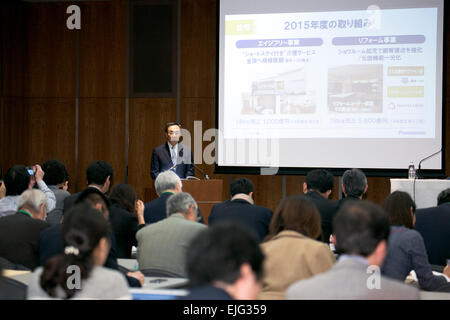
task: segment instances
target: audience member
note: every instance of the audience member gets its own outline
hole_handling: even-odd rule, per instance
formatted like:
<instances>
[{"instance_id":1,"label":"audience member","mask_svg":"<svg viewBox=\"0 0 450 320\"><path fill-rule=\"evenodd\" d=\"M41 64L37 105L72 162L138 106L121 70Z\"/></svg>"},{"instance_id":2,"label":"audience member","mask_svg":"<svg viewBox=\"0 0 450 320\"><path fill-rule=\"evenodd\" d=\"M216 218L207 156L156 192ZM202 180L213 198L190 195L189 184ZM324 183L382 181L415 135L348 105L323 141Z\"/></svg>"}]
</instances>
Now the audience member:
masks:
<instances>
[{"instance_id":1,"label":"audience member","mask_svg":"<svg viewBox=\"0 0 450 320\"><path fill-rule=\"evenodd\" d=\"M166 205L167 200L172 194L178 193L182 191L182 184L181 180L178 175L173 172L169 170L160 173L157 177L154 184L155 188L158 198L153 200L150 202L145 204L144 217L146 224L154 223L167 218Z\"/></svg>"},{"instance_id":2,"label":"audience member","mask_svg":"<svg viewBox=\"0 0 450 320\"><path fill-rule=\"evenodd\" d=\"M197 204L190 194L182 192L170 196L167 202L167 214L168 218L146 226L138 231L136 236L138 243L138 262L140 270L149 269L157 269L167 271L179 275L181 278L186 276L185 258L186 250L190 242L198 233L206 228L206 226L197 222Z\"/></svg>"},{"instance_id":3,"label":"audience member","mask_svg":"<svg viewBox=\"0 0 450 320\"><path fill-rule=\"evenodd\" d=\"M341 187L344 197L338 203L338 210L346 201L353 200L361 200L367 191L368 187L367 179L364 173L359 169L355 168L351 169L345 171L342 177L342 183Z\"/></svg>"},{"instance_id":4,"label":"audience member","mask_svg":"<svg viewBox=\"0 0 450 320\"><path fill-rule=\"evenodd\" d=\"M429 262L434 265L446 266L446 259L450 259L450 188L449 188L442 191L438 196L437 206L428 208L420 209L416 210L416 220L415 229L420 233L423 238L428 256Z\"/></svg>"},{"instance_id":5,"label":"audience member","mask_svg":"<svg viewBox=\"0 0 450 320\"><path fill-rule=\"evenodd\" d=\"M61 239L62 225L65 223L63 218L63 223L59 225L55 225L41 232L39 242L40 260L40 264L44 265L48 259L56 255L63 253L63 245ZM109 221L109 216L110 200L97 188L88 187L80 193L75 203L86 203L103 214L106 221ZM116 243L114 235L111 231L108 236L111 244L108 256L106 261L104 267L115 270L120 270L117 261ZM136 272L127 272L126 275L127 280L130 286L135 287L140 287L144 281L144 275L138 271Z\"/></svg>"},{"instance_id":6,"label":"audience member","mask_svg":"<svg viewBox=\"0 0 450 320\"><path fill-rule=\"evenodd\" d=\"M260 206L254 205L253 195L254 193L254 186L251 180L244 178L240 178L233 181L230 186L231 200L214 205L210 213L208 220L208 223L211 227L220 222L227 221L233 221L244 224L256 233L261 243L268 233L269 225L273 214L271 210Z\"/></svg>"},{"instance_id":7,"label":"audience member","mask_svg":"<svg viewBox=\"0 0 450 320\"><path fill-rule=\"evenodd\" d=\"M47 198L44 193L36 189L27 190L19 197L17 202L19 209L16 214L6 216L0 219L0 256L15 264L20 264L30 269L36 268L39 264L39 236L41 231L49 227L49 224L44 221L46 216L46 204Z\"/></svg>"},{"instance_id":8,"label":"audience member","mask_svg":"<svg viewBox=\"0 0 450 320\"><path fill-rule=\"evenodd\" d=\"M263 266L264 256L258 244L258 239L250 229L234 222L224 222L199 233L190 244L187 253L187 272L189 281L190 291L188 295L182 298L188 300L255 300L261 288L261 279L263 272Z\"/></svg>"},{"instance_id":9,"label":"audience member","mask_svg":"<svg viewBox=\"0 0 450 320\"><path fill-rule=\"evenodd\" d=\"M387 255L381 270L383 275L402 281L406 279L411 270L415 271L421 289L426 290L435 290L447 283L445 277L433 275L429 262L423 239L419 232L413 230L415 222L415 211L416 205L408 193L400 191L395 191L386 198L383 203L383 207L389 215L391 229L389 238ZM450 265L443 270L447 276L450 276Z\"/></svg>"},{"instance_id":10,"label":"audience member","mask_svg":"<svg viewBox=\"0 0 450 320\"><path fill-rule=\"evenodd\" d=\"M156 179L159 174L167 170L172 170L182 179L195 175L195 170L192 152L188 146L181 143L179 141L181 134L181 124L177 122L171 122L166 124L165 129L165 134L166 142L152 150L150 173L153 180Z\"/></svg>"},{"instance_id":11,"label":"audience member","mask_svg":"<svg viewBox=\"0 0 450 320\"><path fill-rule=\"evenodd\" d=\"M130 185L126 184L119 184L112 188L110 196L111 204L109 218L116 241L117 249L117 257L129 259L131 256L132 246L137 246L136 236L136 232L145 225L144 216L144 205L142 201L137 199L136 193Z\"/></svg>"},{"instance_id":12,"label":"audience member","mask_svg":"<svg viewBox=\"0 0 450 320\"><path fill-rule=\"evenodd\" d=\"M87 184L89 188L95 188L99 190L104 194L108 193L113 177L113 170L112 166L108 163L104 161L93 161L88 167L86 171ZM75 203L80 193L76 193L64 199L64 212L70 209Z\"/></svg>"},{"instance_id":13,"label":"audience member","mask_svg":"<svg viewBox=\"0 0 450 320\"><path fill-rule=\"evenodd\" d=\"M63 215L64 205L64 199L71 195L67 190L68 177L68 173L66 168L64 164L58 160L54 159L46 161L43 165L43 169L45 173L44 178L45 183L46 183L51 191L55 194L56 202L56 206L54 210L48 212L46 221L52 225L61 223Z\"/></svg>"},{"instance_id":14,"label":"audience member","mask_svg":"<svg viewBox=\"0 0 450 320\"><path fill-rule=\"evenodd\" d=\"M80 204L75 206L66 214L62 228L62 234L64 253L48 260L43 268L39 267L33 274L28 291L28 299L131 299L127 284L122 274L117 271L102 267L108 255L110 245L108 241L109 227L107 222L99 211L92 208L87 204Z\"/></svg>"},{"instance_id":15,"label":"audience member","mask_svg":"<svg viewBox=\"0 0 450 320\"><path fill-rule=\"evenodd\" d=\"M26 298L26 291L27 291L26 287L22 288L12 283L11 279L6 278L8 277L3 276L3 270L4 268L0 262L0 300L25 300Z\"/></svg>"},{"instance_id":16,"label":"audience member","mask_svg":"<svg viewBox=\"0 0 450 320\"><path fill-rule=\"evenodd\" d=\"M333 176L329 171L322 169L317 169L308 172L305 182L303 184L303 191L308 198L312 201L317 208L320 214L322 232L319 239L328 244L332 231L332 224L333 218L337 211L337 203L328 199L332 192L333 188Z\"/></svg>"},{"instance_id":17,"label":"audience member","mask_svg":"<svg viewBox=\"0 0 450 320\"><path fill-rule=\"evenodd\" d=\"M419 299L419 291L413 287L380 275L379 268L382 264L386 254L387 247L386 243L389 235L389 219L387 214L377 205L364 201L348 201L338 212L333 222L333 228L336 239L337 250L343 253L331 270L308 279L299 281L288 288L286 295L288 299L338 300L348 299L357 300L361 299L365 300L384 299L390 300L403 299Z\"/></svg>"},{"instance_id":18,"label":"audience member","mask_svg":"<svg viewBox=\"0 0 450 320\"><path fill-rule=\"evenodd\" d=\"M335 262L334 256L327 244L314 240L321 234L321 226L320 215L314 204L308 197L295 195L283 199L277 208L271 222L267 239L261 246L266 258L264 264L264 274L261 293L258 299L285 299L285 292L290 285L299 280L309 278L315 275L329 270Z\"/></svg>"},{"instance_id":19,"label":"audience member","mask_svg":"<svg viewBox=\"0 0 450 320\"><path fill-rule=\"evenodd\" d=\"M45 173L39 165L35 165L33 168L34 174L30 174L25 166L21 165L17 165L10 168L6 173L4 178L4 182L6 189L6 197L0 200L0 217L13 214L18 210L18 200L20 195L25 191L33 188L36 183L39 189L46 195L47 199L46 204L47 202L46 208L47 212L51 211L55 208L56 200L54 193L47 186L43 179Z\"/></svg>"}]
</instances>

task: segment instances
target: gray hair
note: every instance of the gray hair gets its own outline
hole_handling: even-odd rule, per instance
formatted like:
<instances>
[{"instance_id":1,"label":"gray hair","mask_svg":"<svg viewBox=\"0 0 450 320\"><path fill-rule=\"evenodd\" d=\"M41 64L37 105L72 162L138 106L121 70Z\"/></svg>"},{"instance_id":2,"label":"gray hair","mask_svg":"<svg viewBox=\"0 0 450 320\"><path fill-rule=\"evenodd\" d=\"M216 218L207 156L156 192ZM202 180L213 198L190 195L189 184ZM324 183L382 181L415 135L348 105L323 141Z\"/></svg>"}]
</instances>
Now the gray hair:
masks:
<instances>
[{"instance_id":1,"label":"gray hair","mask_svg":"<svg viewBox=\"0 0 450 320\"><path fill-rule=\"evenodd\" d=\"M32 190L27 190L22 193L18 200L18 209L19 209L25 206L29 207L32 210L38 213L42 204L46 204L47 206L47 196L41 191L37 189L30 189Z\"/></svg>"},{"instance_id":2,"label":"gray hair","mask_svg":"<svg viewBox=\"0 0 450 320\"><path fill-rule=\"evenodd\" d=\"M176 213L182 213L184 214L188 212L190 206L193 205L196 210L198 209L198 206L196 202L190 194L185 192L181 192L171 196L167 199L166 206L166 210L167 216L169 216Z\"/></svg>"},{"instance_id":3,"label":"gray hair","mask_svg":"<svg viewBox=\"0 0 450 320\"><path fill-rule=\"evenodd\" d=\"M367 179L364 173L359 169L356 168L345 171L343 175L342 180L347 196L360 197L363 195L365 188L367 184Z\"/></svg>"},{"instance_id":4,"label":"gray hair","mask_svg":"<svg viewBox=\"0 0 450 320\"><path fill-rule=\"evenodd\" d=\"M176 184L179 183L181 189L182 185L182 184L181 180L178 175L174 172L170 170L166 170L168 171L161 172L157 177L155 181L155 189L158 195L160 195L163 191L167 190L171 190L175 189Z\"/></svg>"}]
</instances>

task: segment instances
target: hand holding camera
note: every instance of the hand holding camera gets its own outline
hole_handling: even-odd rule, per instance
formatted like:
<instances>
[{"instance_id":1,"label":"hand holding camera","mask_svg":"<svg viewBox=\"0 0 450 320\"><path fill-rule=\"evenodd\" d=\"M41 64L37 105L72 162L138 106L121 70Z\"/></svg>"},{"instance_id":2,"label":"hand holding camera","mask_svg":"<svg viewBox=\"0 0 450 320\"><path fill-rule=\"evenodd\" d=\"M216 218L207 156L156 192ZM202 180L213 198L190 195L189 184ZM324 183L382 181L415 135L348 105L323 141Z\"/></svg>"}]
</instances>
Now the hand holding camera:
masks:
<instances>
[{"instance_id":1,"label":"hand holding camera","mask_svg":"<svg viewBox=\"0 0 450 320\"><path fill-rule=\"evenodd\" d=\"M45 173L44 172L39 164L37 164L33 167L34 169L34 173L36 180L36 182L38 182L42 181Z\"/></svg>"}]
</instances>

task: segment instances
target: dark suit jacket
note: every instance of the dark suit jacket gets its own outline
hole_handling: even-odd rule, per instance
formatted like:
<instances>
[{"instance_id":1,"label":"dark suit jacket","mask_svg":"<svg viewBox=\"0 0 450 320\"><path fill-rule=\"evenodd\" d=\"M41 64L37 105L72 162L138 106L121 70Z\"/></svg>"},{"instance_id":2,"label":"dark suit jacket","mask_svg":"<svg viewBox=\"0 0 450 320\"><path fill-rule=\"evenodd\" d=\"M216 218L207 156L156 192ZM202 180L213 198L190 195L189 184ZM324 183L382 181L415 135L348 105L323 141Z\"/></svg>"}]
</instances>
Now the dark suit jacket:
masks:
<instances>
[{"instance_id":1,"label":"dark suit jacket","mask_svg":"<svg viewBox=\"0 0 450 320\"><path fill-rule=\"evenodd\" d=\"M136 233L139 228L137 219L136 214L127 211L123 208L117 203L113 203L110 208L109 217L112 229L116 240L117 250L117 257L119 258L130 259L132 246L137 246Z\"/></svg>"},{"instance_id":2,"label":"dark suit jacket","mask_svg":"<svg viewBox=\"0 0 450 320\"><path fill-rule=\"evenodd\" d=\"M383 275L402 281L407 277L411 270L414 270L417 276L418 282L422 290L435 290L447 283L446 279L442 276L437 276L433 274L427 256L427 254L422 237L417 231L403 227L391 226L391 230L388 241L388 250L381 271Z\"/></svg>"},{"instance_id":3,"label":"dark suit jacket","mask_svg":"<svg viewBox=\"0 0 450 320\"><path fill-rule=\"evenodd\" d=\"M153 149L151 160L151 175L152 179L156 179L159 173L170 169L173 165L171 157L169 148L167 142ZM178 158L177 162L179 163L175 169L176 174L183 179L189 176L194 176L195 172L193 162L193 156L190 149L186 146L180 143L179 142L178 149Z\"/></svg>"},{"instance_id":4,"label":"dark suit jacket","mask_svg":"<svg viewBox=\"0 0 450 320\"><path fill-rule=\"evenodd\" d=\"M63 254L62 231L62 224L50 227L41 232L39 240L40 265L44 265L47 260L52 257L59 254ZM119 270L119 266L117 261L116 244L114 234L110 233L109 239L111 245L109 253L106 261L105 262L104 267L109 268L115 270ZM129 286L134 287L141 287L141 286L138 280L132 277L129 277L124 274L128 282Z\"/></svg>"},{"instance_id":5,"label":"dark suit jacket","mask_svg":"<svg viewBox=\"0 0 450 320\"><path fill-rule=\"evenodd\" d=\"M63 214L65 213L74 206L75 202L80 194L82 192L77 192L79 193L76 193L66 197L64 200Z\"/></svg>"},{"instance_id":6,"label":"dark suit jacket","mask_svg":"<svg viewBox=\"0 0 450 320\"><path fill-rule=\"evenodd\" d=\"M233 300L233 298L224 290L223 289L212 286L201 286L203 287L199 287L190 289L188 295L179 298L179 300Z\"/></svg>"},{"instance_id":7,"label":"dark suit jacket","mask_svg":"<svg viewBox=\"0 0 450 320\"><path fill-rule=\"evenodd\" d=\"M49 224L41 220L35 219L23 213L18 212L18 213L0 218L0 256L15 264L20 264L32 270L38 266L39 266L39 236L41 231L49 227Z\"/></svg>"},{"instance_id":8,"label":"dark suit jacket","mask_svg":"<svg viewBox=\"0 0 450 320\"><path fill-rule=\"evenodd\" d=\"M268 232L268 229L273 213L270 209L252 204L242 199L236 199L234 200L229 200L225 202L214 205L208 219L208 224L212 226L222 221L235 221L245 225L255 232L261 242L262 242Z\"/></svg>"},{"instance_id":9,"label":"dark suit jacket","mask_svg":"<svg viewBox=\"0 0 450 320\"><path fill-rule=\"evenodd\" d=\"M145 204L144 215L144 219L146 223L147 224L154 223L164 219L167 217L166 210L166 203L167 199L174 193L169 192L165 192L161 194L159 198L152 200L152 201Z\"/></svg>"},{"instance_id":10,"label":"dark suit jacket","mask_svg":"<svg viewBox=\"0 0 450 320\"><path fill-rule=\"evenodd\" d=\"M430 264L445 266L446 264L446 259L450 259L450 203L444 203L439 206L421 209L416 210L416 221L415 228L423 237Z\"/></svg>"},{"instance_id":11,"label":"dark suit jacket","mask_svg":"<svg viewBox=\"0 0 450 320\"><path fill-rule=\"evenodd\" d=\"M329 238L333 231L332 226L333 217L337 211L338 207L337 203L330 200L322 196L318 192L310 191L304 195L309 198L314 204L320 213L321 219L322 236L318 239L326 243L329 243Z\"/></svg>"}]
</instances>

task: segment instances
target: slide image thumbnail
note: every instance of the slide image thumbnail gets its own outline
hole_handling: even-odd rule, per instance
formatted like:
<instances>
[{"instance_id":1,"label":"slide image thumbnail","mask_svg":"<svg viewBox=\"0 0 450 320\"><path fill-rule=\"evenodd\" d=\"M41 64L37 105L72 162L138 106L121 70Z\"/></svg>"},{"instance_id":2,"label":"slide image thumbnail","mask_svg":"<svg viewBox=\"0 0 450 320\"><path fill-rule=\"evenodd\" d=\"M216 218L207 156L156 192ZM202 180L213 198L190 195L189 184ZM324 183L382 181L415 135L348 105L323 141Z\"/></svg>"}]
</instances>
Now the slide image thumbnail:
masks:
<instances>
[{"instance_id":1,"label":"slide image thumbnail","mask_svg":"<svg viewBox=\"0 0 450 320\"><path fill-rule=\"evenodd\" d=\"M330 112L343 113L381 113L383 100L383 64L374 64L366 65L345 65L328 69L328 109Z\"/></svg>"},{"instance_id":2,"label":"slide image thumbnail","mask_svg":"<svg viewBox=\"0 0 450 320\"><path fill-rule=\"evenodd\" d=\"M306 90L306 75L302 68L287 72L271 77L252 81L251 88L251 92L242 93L242 97L243 107L240 114L284 114L315 113L316 109L316 104L314 100L314 92Z\"/></svg>"}]
</instances>

